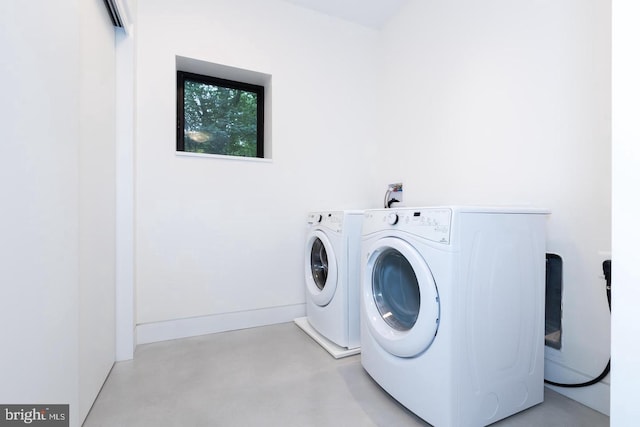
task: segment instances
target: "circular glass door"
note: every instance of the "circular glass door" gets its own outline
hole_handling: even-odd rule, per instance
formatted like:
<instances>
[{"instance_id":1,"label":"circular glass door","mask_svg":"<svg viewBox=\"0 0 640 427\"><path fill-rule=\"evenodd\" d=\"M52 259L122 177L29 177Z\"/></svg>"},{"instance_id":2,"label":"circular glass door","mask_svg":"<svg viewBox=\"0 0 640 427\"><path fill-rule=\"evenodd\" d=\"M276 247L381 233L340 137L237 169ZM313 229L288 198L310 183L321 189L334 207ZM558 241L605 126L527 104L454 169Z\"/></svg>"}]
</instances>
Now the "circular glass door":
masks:
<instances>
[{"instance_id":1,"label":"circular glass door","mask_svg":"<svg viewBox=\"0 0 640 427\"><path fill-rule=\"evenodd\" d=\"M311 271L312 277L317 288L321 291L324 289L327 280L329 268L329 265L326 248L320 239L316 237L313 241L313 243L311 247L310 260Z\"/></svg>"},{"instance_id":2,"label":"circular glass door","mask_svg":"<svg viewBox=\"0 0 640 427\"><path fill-rule=\"evenodd\" d=\"M332 299L337 287L337 263L335 254L332 246L326 234L319 230L314 230L308 234L305 250L305 278L307 294L316 305L323 306L327 305Z\"/></svg>"},{"instance_id":3,"label":"circular glass door","mask_svg":"<svg viewBox=\"0 0 640 427\"><path fill-rule=\"evenodd\" d=\"M362 291L365 322L374 339L389 353L402 357L412 357L423 352L432 344L438 330L440 318L440 307L437 287L430 270L424 259L414 247L402 239L387 236L374 242L368 252Z\"/></svg>"},{"instance_id":4,"label":"circular glass door","mask_svg":"<svg viewBox=\"0 0 640 427\"><path fill-rule=\"evenodd\" d=\"M384 321L391 327L399 331L407 331L413 327L418 317L420 306L420 292L418 280L410 263L399 251L393 248L388 248L378 256L374 264L372 275L373 296L379 313Z\"/></svg>"}]
</instances>

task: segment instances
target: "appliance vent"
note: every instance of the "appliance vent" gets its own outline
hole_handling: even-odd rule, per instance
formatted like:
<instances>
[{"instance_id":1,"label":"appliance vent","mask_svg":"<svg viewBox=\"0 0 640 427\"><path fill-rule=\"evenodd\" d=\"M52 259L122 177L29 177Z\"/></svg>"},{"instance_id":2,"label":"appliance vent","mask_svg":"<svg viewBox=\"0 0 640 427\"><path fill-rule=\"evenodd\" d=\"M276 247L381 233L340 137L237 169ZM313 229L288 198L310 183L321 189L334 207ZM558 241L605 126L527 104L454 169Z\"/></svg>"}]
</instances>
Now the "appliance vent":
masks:
<instances>
[{"instance_id":1,"label":"appliance vent","mask_svg":"<svg viewBox=\"0 0 640 427\"><path fill-rule=\"evenodd\" d=\"M124 28L122 16L118 7L117 0L104 0L104 2L112 22L114 26L120 28Z\"/></svg>"}]
</instances>

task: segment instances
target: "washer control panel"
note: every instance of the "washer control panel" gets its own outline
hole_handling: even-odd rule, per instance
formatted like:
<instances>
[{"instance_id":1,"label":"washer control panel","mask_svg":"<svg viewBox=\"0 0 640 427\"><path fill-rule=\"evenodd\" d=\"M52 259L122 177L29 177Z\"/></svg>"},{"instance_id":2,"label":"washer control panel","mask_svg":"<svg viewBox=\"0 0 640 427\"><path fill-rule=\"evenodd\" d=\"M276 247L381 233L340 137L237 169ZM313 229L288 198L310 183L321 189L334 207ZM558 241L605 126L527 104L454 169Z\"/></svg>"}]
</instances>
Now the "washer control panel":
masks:
<instances>
[{"instance_id":1,"label":"washer control panel","mask_svg":"<svg viewBox=\"0 0 640 427\"><path fill-rule=\"evenodd\" d=\"M309 227L314 227L319 226L327 228L337 232L341 232L344 217L344 213L339 211L334 212L312 212L307 215L307 223Z\"/></svg>"},{"instance_id":2,"label":"washer control panel","mask_svg":"<svg viewBox=\"0 0 640 427\"><path fill-rule=\"evenodd\" d=\"M313 212L315 213L309 213L307 217L307 224L311 225L315 225L321 223L323 219L323 214L321 213L317 213Z\"/></svg>"},{"instance_id":3,"label":"washer control panel","mask_svg":"<svg viewBox=\"0 0 640 427\"><path fill-rule=\"evenodd\" d=\"M414 234L432 241L445 244L450 244L450 238L452 215L452 210L448 208L400 208L398 209L386 209L365 211L363 226L363 235L386 230L398 230Z\"/></svg>"}]
</instances>

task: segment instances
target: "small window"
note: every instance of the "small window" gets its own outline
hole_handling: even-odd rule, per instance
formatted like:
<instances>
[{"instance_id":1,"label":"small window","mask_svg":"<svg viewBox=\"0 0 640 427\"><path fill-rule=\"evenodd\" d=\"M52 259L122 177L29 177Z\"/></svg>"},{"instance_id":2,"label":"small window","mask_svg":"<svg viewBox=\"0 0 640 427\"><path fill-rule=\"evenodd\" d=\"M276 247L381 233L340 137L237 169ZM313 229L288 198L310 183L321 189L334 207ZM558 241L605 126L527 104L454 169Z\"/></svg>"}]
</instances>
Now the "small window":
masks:
<instances>
[{"instance_id":1,"label":"small window","mask_svg":"<svg viewBox=\"0 0 640 427\"><path fill-rule=\"evenodd\" d=\"M197 74L177 71L177 151L234 156L264 158L264 87L256 85Z\"/></svg>"}]
</instances>

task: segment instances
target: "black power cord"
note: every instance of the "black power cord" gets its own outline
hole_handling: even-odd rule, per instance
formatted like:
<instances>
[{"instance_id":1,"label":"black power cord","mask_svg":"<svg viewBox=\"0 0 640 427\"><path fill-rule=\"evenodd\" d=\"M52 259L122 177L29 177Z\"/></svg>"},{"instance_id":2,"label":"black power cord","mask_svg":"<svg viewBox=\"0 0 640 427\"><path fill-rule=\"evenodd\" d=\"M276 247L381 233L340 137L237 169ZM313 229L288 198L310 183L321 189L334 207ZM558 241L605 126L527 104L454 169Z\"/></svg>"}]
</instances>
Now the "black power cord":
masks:
<instances>
[{"instance_id":1,"label":"black power cord","mask_svg":"<svg viewBox=\"0 0 640 427\"><path fill-rule=\"evenodd\" d=\"M600 375L593 379L587 382L571 384L559 383L551 381L545 379L544 382L551 385L560 387L569 388L574 388L585 387L593 385L599 382L603 379L609 374L610 370L611 359L609 359L608 363ZM610 312L611 310L611 260L605 260L603 263L603 270L606 281L606 291L608 302Z\"/></svg>"}]
</instances>

